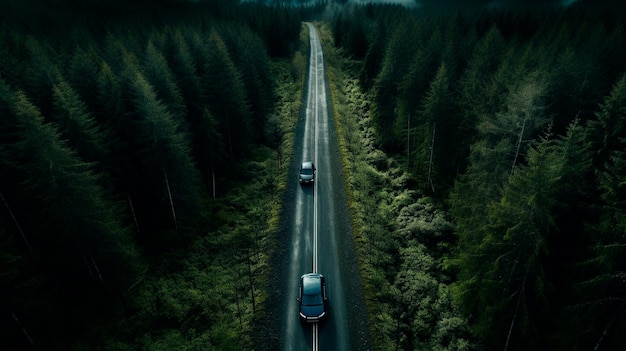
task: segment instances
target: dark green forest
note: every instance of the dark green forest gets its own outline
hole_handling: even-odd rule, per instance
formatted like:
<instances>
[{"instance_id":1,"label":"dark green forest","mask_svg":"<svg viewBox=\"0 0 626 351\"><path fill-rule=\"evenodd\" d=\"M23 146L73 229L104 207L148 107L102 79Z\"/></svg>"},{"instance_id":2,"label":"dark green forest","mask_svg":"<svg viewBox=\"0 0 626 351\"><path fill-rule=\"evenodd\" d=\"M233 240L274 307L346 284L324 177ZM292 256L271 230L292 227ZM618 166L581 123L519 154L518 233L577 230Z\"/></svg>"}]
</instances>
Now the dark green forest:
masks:
<instances>
[{"instance_id":1,"label":"dark green forest","mask_svg":"<svg viewBox=\"0 0 626 351\"><path fill-rule=\"evenodd\" d=\"M623 8L580 1L569 7L503 8L411 8L390 5L285 7L223 1L92 1L54 0L35 3L0 2L0 348L10 350L252 350L263 336L253 336L253 326L265 307L270 260L302 94L308 42L302 20L316 20L324 46L334 116L340 139L354 231L369 316L370 335L376 350L621 350L626 344L626 182L626 20Z\"/></svg>"},{"instance_id":2,"label":"dark green forest","mask_svg":"<svg viewBox=\"0 0 626 351\"><path fill-rule=\"evenodd\" d=\"M362 120L354 125L369 146L367 175L351 182L356 191L367 193L359 201L375 196L379 203L360 205L380 214L375 222L363 215L357 219L365 223L361 234L371 283L385 288L369 307L390 312L385 320L373 318L373 336L380 349L505 350L616 350L624 348L626 269L625 175L626 107L625 21L623 8L588 4L520 10L463 8L458 11L410 10L397 6L353 6L335 14L330 21L335 49L344 61L343 93L349 96L339 103L349 105L342 114L355 115ZM443 297L453 299L453 313L440 310ZM425 211L432 202L445 213L445 220L434 217L440 210ZM462 326L465 322L471 333L470 339ZM433 295L425 301L425 290ZM363 171L356 161L352 167Z\"/></svg>"},{"instance_id":3,"label":"dark green forest","mask_svg":"<svg viewBox=\"0 0 626 351\"><path fill-rule=\"evenodd\" d=\"M288 146L291 121L297 117L305 60L292 60L300 49L301 11L216 1L193 4L174 2L109 2L44 1L32 6L2 1L0 5L0 320L0 349L80 350L111 349L130 350L198 348L228 350L252 349L250 326L267 292L259 288L267 278L267 255L272 245L269 235L280 206L278 198Z\"/></svg>"}]
</instances>

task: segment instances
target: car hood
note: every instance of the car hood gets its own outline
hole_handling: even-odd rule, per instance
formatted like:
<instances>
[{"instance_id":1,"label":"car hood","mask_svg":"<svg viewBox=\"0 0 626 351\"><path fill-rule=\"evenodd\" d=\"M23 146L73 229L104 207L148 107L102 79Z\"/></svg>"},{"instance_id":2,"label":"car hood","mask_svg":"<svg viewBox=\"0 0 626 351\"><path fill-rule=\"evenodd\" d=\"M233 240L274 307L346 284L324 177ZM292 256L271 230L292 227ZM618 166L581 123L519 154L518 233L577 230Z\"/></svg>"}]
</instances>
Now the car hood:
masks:
<instances>
[{"instance_id":1,"label":"car hood","mask_svg":"<svg viewBox=\"0 0 626 351\"><path fill-rule=\"evenodd\" d=\"M323 314L324 310L324 305L322 304L320 305L302 305L301 307L301 313L307 317L318 317Z\"/></svg>"}]
</instances>

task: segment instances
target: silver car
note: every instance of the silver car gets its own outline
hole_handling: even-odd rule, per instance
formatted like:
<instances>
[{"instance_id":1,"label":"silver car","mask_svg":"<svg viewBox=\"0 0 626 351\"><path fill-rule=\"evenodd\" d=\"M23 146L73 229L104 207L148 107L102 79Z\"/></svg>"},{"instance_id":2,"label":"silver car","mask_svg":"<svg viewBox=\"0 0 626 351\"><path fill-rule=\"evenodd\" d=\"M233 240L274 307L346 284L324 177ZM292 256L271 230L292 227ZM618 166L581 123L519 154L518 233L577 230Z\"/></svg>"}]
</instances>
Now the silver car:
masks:
<instances>
[{"instance_id":1,"label":"silver car","mask_svg":"<svg viewBox=\"0 0 626 351\"><path fill-rule=\"evenodd\" d=\"M301 164L299 171L299 180L300 184L313 183L315 180L315 175L316 169L314 163L309 161L306 161Z\"/></svg>"}]
</instances>

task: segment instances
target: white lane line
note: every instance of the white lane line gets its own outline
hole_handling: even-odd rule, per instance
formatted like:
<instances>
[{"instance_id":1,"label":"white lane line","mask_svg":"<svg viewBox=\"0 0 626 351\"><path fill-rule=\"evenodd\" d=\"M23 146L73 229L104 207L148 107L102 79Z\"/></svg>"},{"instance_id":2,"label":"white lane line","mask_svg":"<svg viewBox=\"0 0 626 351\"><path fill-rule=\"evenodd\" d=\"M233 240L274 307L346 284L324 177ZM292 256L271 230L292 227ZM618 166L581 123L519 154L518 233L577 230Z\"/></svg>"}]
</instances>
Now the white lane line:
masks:
<instances>
[{"instance_id":1,"label":"white lane line","mask_svg":"<svg viewBox=\"0 0 626 351\"><path fill-rule=\"evenodd\" d=\"M314 53L315 55L315 89L314 100L315 98L314 107L314 121L313 125L314 129L314 152L315 164L319 166L318 145L318 130L317 125L319 112L318 109L318 102L319 98L318 93L319 80L318 69L318 52L319 40L316 40ZM317 256L318 245L317 244L318 235L317 214L318 210L317 201L318 197L317 192L319 178L318 176L314 184L314 214L313 218L314 222L314 227L313 231L314 235L314 240L313 247L314 245L313 260L313 272L317 272L318 267ZM314 34L316 34L315 29L313 27Z\"/></svg>"},{"instance_id":2,"label":"white lane line","mask_svg":"<svg viewBox=\"0 0 626 351\"><path fill-rule=\"evenodd\" d=\"M316 337L318 333L318 324L316 323L314 324L313 325L313 341L312 350L314 351L318 351L319 349L319 341L317 337Z\"/></svg>"},{"instance_id":3,"label":"white lane line","mask_svg":"<svg viewBox=\"0 0 626 351\"><path fill-rule=\"evenodd\" d=\"M319 83L318 58L319 39L316 34L316 30L312 24L307 23L310 33L311 58L310 61L310 83L314 81L315 87L315 93L313 96L313 109L314 147L314 163L319 166L318 147L318 139L319 141L317 124L318 120L318 103L319 99L318 92ZM313 185L314 211L313 219L314 223L313 234L313 254L312 271L317 273L317 257L318 225L317 215L318 203L317 198L319 177L318 176ZM312 351L319 351L319 341L318 324L314 323L312 329ZM309 92L311 87L309 83Z\"/></svg>"}]
</instances>

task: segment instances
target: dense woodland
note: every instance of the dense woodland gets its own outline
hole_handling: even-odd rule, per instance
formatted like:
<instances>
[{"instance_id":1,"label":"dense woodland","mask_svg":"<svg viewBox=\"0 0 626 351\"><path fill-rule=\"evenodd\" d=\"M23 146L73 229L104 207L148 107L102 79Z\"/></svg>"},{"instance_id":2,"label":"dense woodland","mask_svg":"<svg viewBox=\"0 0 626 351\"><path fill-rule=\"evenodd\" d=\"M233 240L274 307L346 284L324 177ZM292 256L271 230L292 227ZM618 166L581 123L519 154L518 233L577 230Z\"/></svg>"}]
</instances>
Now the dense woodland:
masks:
<instances>
[{"instance_id":1,"label":"dense woodland","mask_svg":"<svg viewBox=\"0 0 626 351\"><path fill-rule=\"evenodd\" d=\"M33 7L0 0L0 349L146 350L195 349L254 350L253 325L269 292L261 288L271 269L268 265L296 118L301 102L307 38L300 21L317 19L325 51L335 117L342 147L356 245L359 252L372 340L376 350L616 350L625 347L626 229L624 176L626 172L626 45L624 12L580 2L566 9L545 7L531 11L474 8L442 12L427 8L364 6L287 8L214 1L187 3L183 1L90 1L52 0Z\"/></svg>"},{"instance_id":2,"label":"dense woodland","mask_svg":"<svg viewBox=\"0 0 626 351\"><path fill-rule=\"evenodd\" d=\"M100 16L92 17L94 7L74 7L71 2L51 1L33 7L5 2L0 4L0 349L90 350L207 349L251 349L250 325L266 293L255 278L267 279L266 257L271 246L267 236L280 205L281 151L291 128L287 122L297 117L304 66L303 54L294 55L300 44L301 21L299 12L251 5L239 7L219 0L184 6L175 2L150 3L157 6L146 8L144 2L92 2Z\"/></svg>"},{"instance_id":3,"label":"dense woodland","mask_svg":"<svg viewBox=\"0 0 626 351\"><path fill-rule=\"evenodd\" d=\"M349 102L346 114L356 114L373 126L371 133L361 126L363 138L388 155L384 159L369 152L372 167L366 174L378 183L364 190L380 198L378 222L364 226L362 240L378 248L379 262L367 262L371 271L388 272L379 284L389 288L379 295L389 311L415 311L388 315L387 330L374 331L375 338L400 349L567 350L615 350L624 348L625 306L626 223L625 219L626 65L624 61L626 47L624 9L580 4L565 8L544 8L526 11L464 9L444 12L410 11L400 7L352 7L334 16L331 25L339 53L352 59L343 65L356 82L343 82L347 95L365 95L361 103ZM453 227L452 237L444 225L433 231L431 218L409 220L402 213L413 212L427 198L441 205ZM455 326L445 313L432 314L442 296L450 296L454 302L453 316L464 318L472 334L469 340L461 329L436 340L446 319L449 327ZM429 300L420 299L428 285L427 277L434 277L446 287ZM414 189L419 200L401 200L410 193ZM432 268L418 275L413 270L420 266ZM424 264L432 257L436 264Z\"/></svg>"}]
</instances>

